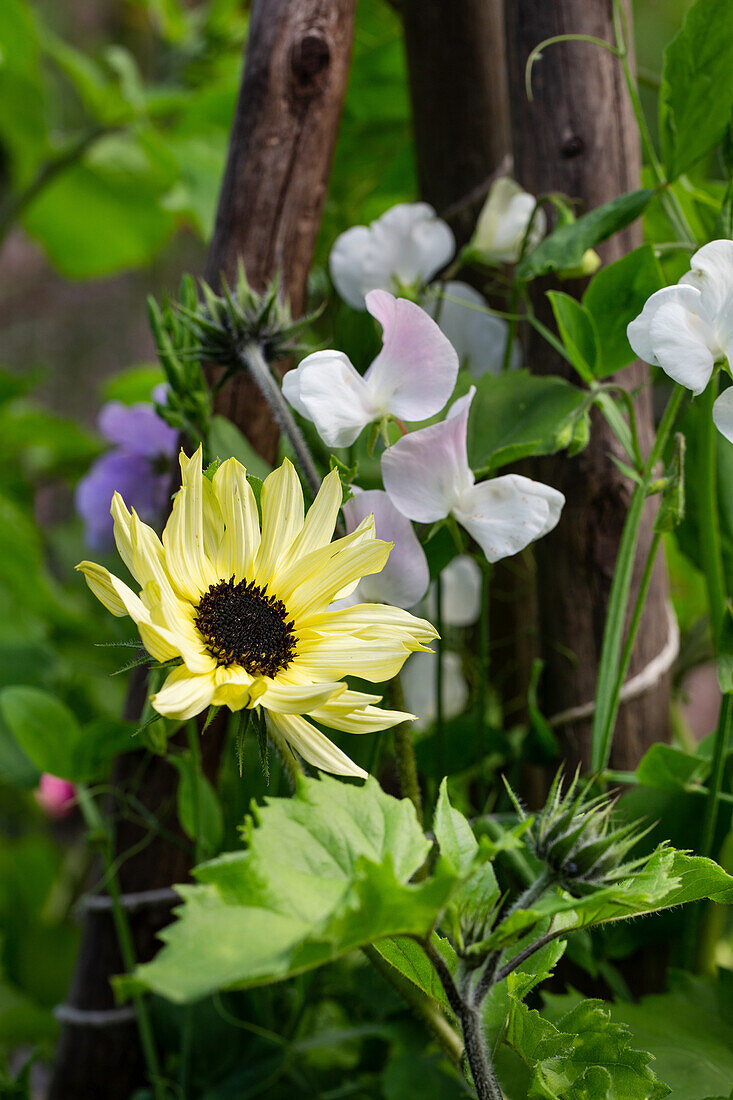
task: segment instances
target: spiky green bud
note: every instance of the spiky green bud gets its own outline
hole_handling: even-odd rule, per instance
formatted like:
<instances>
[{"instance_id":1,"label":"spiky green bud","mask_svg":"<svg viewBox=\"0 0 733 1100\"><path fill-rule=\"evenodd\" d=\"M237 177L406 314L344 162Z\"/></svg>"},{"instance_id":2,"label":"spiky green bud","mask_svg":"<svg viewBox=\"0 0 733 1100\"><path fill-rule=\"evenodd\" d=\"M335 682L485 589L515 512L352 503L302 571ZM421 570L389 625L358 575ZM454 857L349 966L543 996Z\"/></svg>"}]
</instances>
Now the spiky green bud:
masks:
<instances>
[{"instance_id":1,"label":"spiky green bud","mask_svg":"<svg viewBox=\"0 0 733 1100\"><path fill-rule=\"evenodd\" d=\"M557 882L574 897L582 897L597 889L610 886L627 877L644 862L644 858L625 862L627 855L645 833L636 822L620 824L615 816L616 798L606 795L592 796L588 785L583 785L577 772L567 789L563 791L563 772L561 768L556 775L544 807L534 820L528 832L528 840L537 858L544 863ZM524 812L516 799L511 795L523 817Z\"/></svg>"}]
</instances>

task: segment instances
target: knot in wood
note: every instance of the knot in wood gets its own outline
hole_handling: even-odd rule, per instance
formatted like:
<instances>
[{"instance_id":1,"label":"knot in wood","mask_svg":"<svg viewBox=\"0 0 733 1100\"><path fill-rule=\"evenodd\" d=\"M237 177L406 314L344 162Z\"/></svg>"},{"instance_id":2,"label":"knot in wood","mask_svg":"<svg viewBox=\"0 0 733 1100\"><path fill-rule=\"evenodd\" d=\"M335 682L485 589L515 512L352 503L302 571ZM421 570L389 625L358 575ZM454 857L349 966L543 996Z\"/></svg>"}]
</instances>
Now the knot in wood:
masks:
<instances>
[{"instance_id":1,"label":"knot in wood","mask_svg":"<svg viewBox=\"0 0 733 1100\"><path fill-rule=\"evenodd\" d=\"M562 143L560 151L562 156L567 159L573 158L583 153L585 149L585 145L583 139L578 135L571 131L566 131L563 137Z\"/></svg>"},{"instance_id":2,"label":"knot in wood","mask_svg":"<svg viewBox=\"0 0 733 1100\"><path fill-rule=\"evenodd\" d=\"M293 91L296 96L310 96L316 93L323 83L324 75L330 65L331 53L329 45L325 38L318 31L311 30L303 35L291 48L290 59L293 82Z\"/></svg>"}]
</instances>

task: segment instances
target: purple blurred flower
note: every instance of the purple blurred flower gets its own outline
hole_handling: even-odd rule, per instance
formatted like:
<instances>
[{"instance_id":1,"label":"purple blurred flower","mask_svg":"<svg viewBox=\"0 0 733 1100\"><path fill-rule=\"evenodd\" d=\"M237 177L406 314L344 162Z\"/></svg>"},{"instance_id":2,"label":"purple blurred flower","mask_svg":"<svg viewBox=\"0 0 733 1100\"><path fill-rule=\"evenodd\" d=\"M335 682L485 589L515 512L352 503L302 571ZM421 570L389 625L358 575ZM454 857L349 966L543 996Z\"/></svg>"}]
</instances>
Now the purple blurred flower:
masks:
<instances>
[{"instance_id":1,"label":"purple blurred flower","mask_svg":"<svg viewBox=\"0 0 733 1100\"><path fill-rule=\"evenodd\" d=\"M114 491L120 492L128 505L135 509L143 521L155 525L162 517L169 489L170 461L177 449L177 432L158 416L152 404L141 403L129 406L117 401L106 403L100 413L98 423L101 433L114 447L94 462L86 476L78 483L75 499L76 510L84 522L86 542L94 549L104 549L113 546L113 527L110 511L110 504ZM159 386L153 393L153 399L162 402L165 398Z\"/></svg>"},{"instance_id":2,"label":"purple blurred flower","mask_svg":"<svg viewBox=\"0 0 733 1100\"><path fill-rule=\"evenodd\" d=\"M36 800L47 815L53 818L63 818L71 812L76 795L74 785L68 781L47 773L43 773L40 778L39 784L34 793Z\"/></svg>"}]
</instances>

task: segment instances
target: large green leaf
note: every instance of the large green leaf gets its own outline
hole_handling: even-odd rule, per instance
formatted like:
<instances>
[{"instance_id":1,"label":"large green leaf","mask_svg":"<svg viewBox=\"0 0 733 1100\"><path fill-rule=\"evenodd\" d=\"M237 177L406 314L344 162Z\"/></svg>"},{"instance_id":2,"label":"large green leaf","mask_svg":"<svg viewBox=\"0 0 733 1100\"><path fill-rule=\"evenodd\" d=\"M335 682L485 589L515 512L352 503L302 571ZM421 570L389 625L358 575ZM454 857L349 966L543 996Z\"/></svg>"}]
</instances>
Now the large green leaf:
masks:
<instances>
[{"instance_id":1,"label":"large green leaf","mask_svg":"<svg viewBox=\"0 0 733 1100\"><path fill-rule=\"evenodd\" d=\"M469 462L475 469L498 466L528 456L554 453L571 442L573 422L585 399L583 391L559 377L534 375L525 370L507 372L497 376L485 375L478 381L469 421L468 442Z\"/></svg>"},{"instance_id":2,"label":"large green leaf","mask_svg":"<svg viewBox=\"0 0 733 1100\"><path fill-rule=\"evenodd\" d=\"M561 338L572 364L584 381L590 382L597 372L601 352L598 331L594 319L586 307L571 296L561 291L549 291L548 294Z\"/></svg>"},{"instance_id":3,"label":"large green leaf","mask_svg":"<svg viewBox=\"0 0 733 1100\"><path fill-rule=\"evenodd\" d=\"M721 139L730 122L733 105L733 6L729 0L698 0L689 11L679 32L665 50L659 101L659 123L662 151L669 178L674 179L697 161Z\"/></svg>"},{"instance_id":4,"label":"large green leaf","mask_svg":"<svg viewBox=\"0 0 733 1100\"><path fill-rule=\"evenodd\" d=\"M529 280L542 275L579 267L585 252L600 242L605 240L640 216L654 195L654 190L642 189L621 196L583 215L573 222L560 225L535 248L528 255L517 268L517 277L523 280Z\"/></svg>"},{"instance_id":5,"label":"large green leaf","mask_svg":"<svg viewBox=\"0 0 733 1100\"><path fill-rule=\"evenodd\" d=\"M633 1048L630 1028L612 1020L608 1007L598 1000L581 1001L554 1024L519 1002L512 1003L505 1041L533 1070L528 1100L659 1100L670 1093L670 1088L658 1079L649 1066L653 1056Z\"/></svg>"},{"instance_id":6,"label":"large green leaf","mask_svg":"<svg viewBox=\"0 0 733 1100\"><path fill-rule=\"evenodd\" d=\"M22 0L3 0L0 22L0 138L11 154L9 167L12 180L17 187L28 185L48 149L48 138L45 114L45 103L36 20L30 5Z\"/></svg>"},{"instance_id":7,"label":"large green leaf","mask_svg":"<svg viewBox=\"0 0 733 1100\"><path fill-rule=\"evenodd\" d=\"M43 189L24 214L23 223L29 234L40 241L54 266L65 276L73 278L91 278L142 265L148 262L170 237L176 225L175 215L164 207L163 200L175 177L169 166L158 158L157 151L130 137L112 136L99 141L82 160L58 176Z\"/></svg>"},{"instance_id":8,"label":"large green leaf","mask_svg":"<svg viewBox=\"0 0 733 1100\"><path fill-rule=\"evenodd\" d=\"M729 971L721 970L716 983L679 972L672 972L669 992L645 997L638 1003L620 1003L610 1006L612 1021L631 1028L635 1043L655 1055L654 1069L660 1078L671 1085L674 1100L698 1100L719 1094L728 1097L733 1079L733 978ZM567 1012L574 995L545 996L545 1014L553 1021Z\"/></svg>"},{"instance_id":9,"label":"large green leaf","mask_svg":"<svg viewBox=\"0 0 733 1100\"><path fill-rule=\"evenodd\" d=\"M431 847L421 831L412 803L388 796L372 778L360 789L329 777L301 780L292 799L267 799L245 830L249 846L245 852L228 853L195 869L200 885L178 887L184 901L177 921L162 932L166 945L153 961L137 968L133 979L118 979L121 992L147 987L177 1002L191 1001L219 989L263 984L321 965L355 948L386 937L405 935L427 937L458 879L448 863L440 859L432 878L414 885L408 882L424 861Z\"/></svg>"},{"instance_id":10,"label":"large green leaf","mask_svg":"<svg viewBox=\"0 0 733 1100\"><path fill-rule=\"evenodd\" d=\"M651 245L644 245L614 263L600 269L591 281L582 302L594 320L599 339L600 359L596 372L597 377L603 378L628 365L635 357L626 335L627 325L638 316L648 298L663 285L662 273Z\"/></svg>"},{"instance_id":11,"label":"large green leaf","mask_svg":"<svg viewBox=\"0 0 733 1100\"><path fill-rule=\"evenodd\" d=\"M224 832L224 821L222 808L216 793L206 777L202 774L197 762L189 751L168 757L180 775L177 796L178 817L182 828L191 839L199 842L204 859L219 852Z\"/></svg>"},{"instance_id":12,"label":"large green leaf","mask_svg":"<svg viewBox=\"0 0 733 1100\"><path fill-rule=\"evenodd\" d=\"M98 776L105 762L118 753L131 750L136 746L132 738L133 726L120 720L100 719L84 727L80 725L71 710L60 700L49 692L35 687L11 686L0 692L0 713L22 751L38 769L74 782L87 781Z\"/></svg>"}]
</instances>

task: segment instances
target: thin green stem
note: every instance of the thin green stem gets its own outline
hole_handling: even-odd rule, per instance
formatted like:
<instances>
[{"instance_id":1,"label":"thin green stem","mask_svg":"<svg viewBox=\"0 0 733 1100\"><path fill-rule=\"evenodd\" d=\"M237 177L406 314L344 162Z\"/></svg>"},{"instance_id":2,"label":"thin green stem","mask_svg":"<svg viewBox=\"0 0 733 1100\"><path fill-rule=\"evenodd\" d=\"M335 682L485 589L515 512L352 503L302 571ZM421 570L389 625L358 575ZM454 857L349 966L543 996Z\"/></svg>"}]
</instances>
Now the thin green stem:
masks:
<instances>
[{"instance_id":1,"label":"thin green stem","mask_svg":"<svg viewBox=\"0 0 733 1100\"><path fill-rule=\"evenodd\" d=\"M599 771L606 766L610 755L613 732L613 706L614 692L620 666L626 613L636 555L636 550L648 489L685 394L683 386L675 385L658 429L656 439L648 457L639 483L635 486L622 534L610 593L601 654L596 695L596 705L591 736L591 770Z\"/></svg>"},{"instance_id":2,"label":"thin green stem","mask_svg":"<svg viewBox=\"0 0 733 1100\"><path fill-rule=\"evenodd\" d=\"M661 532L654 532L648 553L644 569L622 653L619 667L609 709L608 724L613 729L620 705L620 696L627 674L645 604L647 594L661 538Z\"/></svg>"},{"instance_id":3,"label":"thin green stem","mask_svg":"<svg viewBox=\"0 0 733 1100\"><path fill-rule=\"evenodd\" d=\"M198 779L201 773L201 761L198 729L195 721L189 721L185 723L189 747L195 768L195 777L192 786L192 820L194 847L194 857L195 863L199 863L204 857L201 835L201 828Z\"/></svg>"},{"instance_id":4,"label":"thin green stem","mask_svg":"<svg viewBox=\"0 0 733 1100\"><path fill-rule=\"evenodd\" d=\"M420 825L423 826L423 814L422 797L419 782L418 773L411 732L411 722L402 723L395 727L393 732L394 748L400 780L401 791L403 796L411 800L415 808ZM400 678L397 674L392 683L392 687L395 709L405 711L405 701Z\"/></svg>"},{"instance_id":5,"label":"thin green stem","mask_svg":"<svg viewBox=\"0 0 733 1100\"><path fill-rule=\"evenodd\" d=\"M719 644L726 603L726 591L719 522L719 507L717 487L717 449L716 442L717 430L713 422L712 411L718 391L717 375L711 381L700 399L703 468L702 487L704 494L699 520L701 531L700 546L709 601L712 632L716 651Z\"/></svg>"},{"instance_id":6,"label":"thin green stem","mask_svg":"<svg viewBox=\"0 0 733 1100\"><path fill-rule=\"evenodd\" d=\"M125 971L130 975L135 969L137 964L132 934L127 915L121 901L121 893L110 850L110 831L88 791L83 785L77 785L76 798L92 840L97 844L102 856L107 890L112 904L112 912L121 955ZM153 1089L155 1100L165 1100L165 1094L151 1022L146 1002L141 995L137 994L132 997L135 1010L141 1045L150 1083Z\"/></svg>"}]
</instances>

